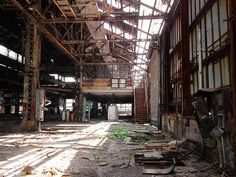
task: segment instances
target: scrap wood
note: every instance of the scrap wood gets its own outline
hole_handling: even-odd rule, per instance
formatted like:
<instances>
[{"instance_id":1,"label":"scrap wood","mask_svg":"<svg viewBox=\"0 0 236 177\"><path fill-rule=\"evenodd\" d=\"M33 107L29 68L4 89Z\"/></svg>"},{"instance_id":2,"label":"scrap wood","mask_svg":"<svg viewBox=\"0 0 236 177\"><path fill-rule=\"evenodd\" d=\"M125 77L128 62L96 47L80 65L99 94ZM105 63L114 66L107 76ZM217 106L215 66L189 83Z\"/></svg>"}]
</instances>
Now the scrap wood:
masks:
<instances>
[{"instance_id":1,"label":"scrap wood","mask_svg":"<svg viewBox=\"0 0 236 177\"><path fill-rule=\"evenodd\" d=\"M27 165L28 166L24 166L23 171L24 174L27 175L31 175L32 173L33 168L31 166Z\"/></svg>"},{"instance_id":2,"label":"scrap wood","mask_svg":"<svg viewBox=\"0 0 236 177\"><path fill-rule=\"evenodd\" d=\"M149 151L145 150L143 152L143 156L146 157L151 157L159 159L163 158L162 152L160 151L153 150Z\"/></svg>"},{"instance_id":3,"label":"scrap wood","mask_svg":"<svg viewBox=\"0 0 236 177\"><path fill-rule=\"evenodd\" d=\"M219 161L217 161L213 163L208 165L204 168L199 171L203 172L210 169L219 163L217 162Z\"/></svg>"},{"instance_id":4,"label":"scrap wood","mask_svg":"<svg viewBox=\"0 0 236 177\"><path fill-rule=\"evenodd\" d=\"M159 163L163 163L165 161L172 161L173 157L169 158L162 157L162 158L157 157L153 156L147 156L143 155L146 153L142 153L142 152L140 153L136 153L134 154L134 158L135 162L139 164L142 163L156 163L154 162Z\"/></svg>"},{"instance_id":5,"label":"scrap wood","mask_svg":"<svg viewBox=\"0 0 236 177\"><path fill-rule=\"evenodd\" d=\"M162 148L166 148L171 146L171 145L164 143L149 143L145 145L145 149L148 150L156 149L159 148L157 149Z\"/></svg>"},{"instance_id":6,"label":"scrap wood","mask_svg":"<svg viewBox=\"0 0 236 177\"><path fill-rule=\"evenodd\" d=\"M182 159L191 154L197 151L198 147L199 148L201 144L200 142L195 148L191 150L190 148L190 152L187 153L181 156L180 159Z\"/></svg>"},{"instance_id":7,"label":"scrap wood","mask_svg":"<svg viewBox=\"0 0 236 177\"><path fill-rule=\"evenodd\" d=\"M58 169L54 168L52 168L49 170L44 171L44 174L48 177L70 177L70 175L65 174L61 173Z\"/></svg>"}]
</instances>

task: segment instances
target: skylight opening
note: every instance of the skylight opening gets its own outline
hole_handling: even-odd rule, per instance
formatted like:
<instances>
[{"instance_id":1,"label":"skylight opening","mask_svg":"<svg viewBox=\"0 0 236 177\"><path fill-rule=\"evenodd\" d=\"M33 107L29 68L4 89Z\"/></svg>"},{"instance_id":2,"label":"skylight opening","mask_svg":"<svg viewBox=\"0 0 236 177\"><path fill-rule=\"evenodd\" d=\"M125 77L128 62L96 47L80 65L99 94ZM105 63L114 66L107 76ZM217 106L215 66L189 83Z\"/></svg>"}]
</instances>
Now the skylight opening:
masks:
<instances>
[{"instance_id":1,"label":"skylight opening","mask_svg":"<svg viewBox=\"0 0 236 177\"><path fill-rule=\"evenodd\" d=\"M139 44L139 48L140 47L144 48L146 43L147 42L139 42L138 46Z\"/></svg>"},{"instance_id":2,"label":"skylight opening","mask_svg":"<svg viewBox=\"0 0 236 177\"><path fill-rule=\"evenodd\" d=\"M124 24L125 23L131 26L136 27L137 27L137 25L126 20L124 20Z\"/></svg>"},{"instance_id":3,"label":"skylight opening","mask_svg":"<svg viewBox=\"0 0 236 177\"><path fill-rule=\"evenodd\" d=\"M140 16L145 15L151 15L153 10L149 8L142 5L140 5L140 9L139 14Z\"/></svg>"},{"instance_id":4,"label":"skylight opening","mask_svg":"<svg viewBox=\"0 0 236 177\"><path fill-rule=\"evenodd\" d=\"M107 3L112 6L116 8L120 8L121 6L120 2L119 2L115 0L108 0Z\"/></svg>"},{"instance_id":5,"label":"skylight opening","mask_svg":"<svg viewBox=\"0 0 236 177\"><path fill-rule=\"evenodd\" d=\"M143 20L142 24L143 23L140 29L141 29L146 32L148 32L151 21L152 20ZM141 23L141 22L139 19L139 23Z\"/></svg>"},{"instance_id":6,"label":"skylight opening","mask_svg":"<svg viewBox=\"0 0 236 177\"><path fill-rule=\"evenodd\" d=\"M127 39L133 39L134 38L133 35L132 35L129 33L125 33L125 36L123 36Z\"/></svg>"},{"instance_id":7,"label":"skylight opening","mask_svg":"<svg viewBox=\"0 0 236 177\"><path fill-rule=\"evenodd\" d=\"M147 0L149 1L145 0L141 0L141 2L146 4L152 7L154 6L155 0Z\"/></svg>"},{"instance_id":8,"label":"skylight opening","mask_svg":"<svg viewBox=\"0 0 236 177\"><path fill-rule=\"evenodd\" d=\"M72 77L65 77L65 82L75 82L75 79Z\"/></svg>"},{"instance_id":9,"label":"skylight opening","mask_svg":"<svg viewBox=\"0 0 236 177\"><path fill-rule=\"evenodd\" d=\"M130 6L128 6L122 9L124 10L122 11L127 12L134 12L138 11L134 8Z\"/></svg>"},{"instance_id":10,"label":"skylight opening","mask_svg":"<svg viewBox=\"0 0 236 177\"><path fill-rule=\"evenodd\" d=\"M147 38L147 34L138 30L138 37L142 39L146 39Z\"/></svg>"},{"instance_id":11,"label":"skylight opening","mask_svg":"<svg viewBox=\"0 0 236 177\"><path fill-rule=\"evenodd\" d=\"M156 6L156 8L162 10L164 12L168 11L167 10L168 6L169 5L161 3L157 3Z\"/></svg>"},{"instance_id":12,"label":"skylight opening","mask_svg":"<svg viewBox=\"0 0 236 177\"><path fill-rule=\"evenodd\" d=\"M111 31L111 27L109 23L105 22L104 24L104 28L109 31Z\"/></svg>"}]
</instances>

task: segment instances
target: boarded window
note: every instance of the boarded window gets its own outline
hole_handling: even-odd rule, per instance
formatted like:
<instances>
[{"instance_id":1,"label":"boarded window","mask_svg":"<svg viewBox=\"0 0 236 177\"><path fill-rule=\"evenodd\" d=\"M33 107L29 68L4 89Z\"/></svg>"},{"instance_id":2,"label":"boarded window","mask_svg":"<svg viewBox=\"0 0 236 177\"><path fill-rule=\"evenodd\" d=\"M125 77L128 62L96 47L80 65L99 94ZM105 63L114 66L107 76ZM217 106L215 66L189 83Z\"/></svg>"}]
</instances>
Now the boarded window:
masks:
<instances>
[{"instance_id":1,"label":"boarded window","mask_svg":"<svg viewBox=\"0 0 236 177\"><path fill-rule=\"evenodd\" d=\"M219 0L220 17L220 21L221 35L223 36L222 40L224 40L226 38L225 33L226 33L228 29L228 25L227 22L228 24L227 18L228 20L227 13L227 4L228 0Z\"/></svg>"},{"instance_id":2,"label":"boarded window","mask_svg":"<svg viewBox=\"0 0 236 177\"><path fill-rule=\"evenodd\" d=\"M212 44L212 37L213 39L212 32L212 23L211 19L212 21L211 16L211 10L209 10L206 15L206 28L207 42L208 51L209 51L213 48L211 46Z\"/></svg>"},{"instance_id":3,"label":"boarded window","mask_svg":"<svg viewBox=\"0 0 236 177\"><path fill-rule=\"evenodd\" d=\"M213 25L214 43L215 41L214 46L215 48L219 48L220 41L219 40L219 22L218 17L219 19L218 13L219 15L218 10L218 4L217 2L215 3L214 4L212 8L212 15Z\"/></svg>"},{"instance_id":4,"label":"boarded window","mask_svg":"<svg viewBox=\"0 0 236 177\"><path fill-rule=\"evenodd\" d=\"M195 72L194 75L194 92L195 94L198 90L198 72Z\"/></svg>"},{"instance_id":5,"label":"boarded window","mask_svg":"<svg viewBox=\"0 0 236 177\"><path fill-rule=\"evenodd\" d=\"M209 88L214 88L214 84L213 71L212 64L209 64L208 67L208 78L209 84Z\"/></svg>"},{"instance_id":6,"label":"boarded window","mask_svg":"<svg viewBox=\"0 0 236 177\"><path fill-rule=\"evenodd\" d=\"M206 26L205 23L205 19L204 17L201 21L201 44L202 48L201 46L202 50L202 57L205 58L206 56L206 42L205 37L206 31L205 30Z\"/></svg>"},{"instance_id":7,"label":"boarded window","mask_svg":"<svg viewBox=\"0 0 236 177\"><path fill-rule=\"evenodd\" d=\"M230 80L229 65L229 61L227 56L221 60L222 75L222 82L223 86L226 86L230 84Z\"/></svg>"},{"instance_id":8,"label":"boarded window","mask_svg":"<svg viewBox=\"0 0 236 177\"><path fill-rule=\"evenodd\" d=\"M214 64L214 74L215 78L214 76L215 84L215 88L221 87L221 76L220 67L220 63L218 62Z\"/></svg>"}]
</instances>

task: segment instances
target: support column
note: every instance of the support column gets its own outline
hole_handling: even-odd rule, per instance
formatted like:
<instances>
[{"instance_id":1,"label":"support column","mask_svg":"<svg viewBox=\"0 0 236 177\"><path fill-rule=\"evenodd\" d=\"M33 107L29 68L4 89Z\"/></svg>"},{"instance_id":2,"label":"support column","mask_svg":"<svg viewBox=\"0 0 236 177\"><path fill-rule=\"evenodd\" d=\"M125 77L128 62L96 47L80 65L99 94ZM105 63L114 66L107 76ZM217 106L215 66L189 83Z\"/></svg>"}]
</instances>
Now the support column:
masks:
<instances>
[{"instance_id":1,"label":"support column","mask_svg":"<svg viewBox=\"0 0 236 177\"><path fill-rule=\"evenodd\" d=\"M86 97L83 96L82 109L83 109L82 116L82 121L85 122L87 118L85 117L87 116L86 113Z\"/></svg>"},{"instance_id":2,"label":"support column","mask_svg":"<svg viewBox=\"0 0 236 177\"><path fill-rule=\"evenodd\" d=\"M171 65L169 52L170 48L170 33L169 24L168 21L166 25L167 27L166 32L165 32L163 41L164 41L165 48L164 51L164 63L163 78L164 84L163 82L164 90L163 88L164 99L163 101L165 113L168 113L169 111L168 104L169 106L170 94L170 67Z\"/></svg>"},{"instance_id":3,"label":"support column","mask_svg":"<svg viewBox=\"0 0 236 177\"><path fill-rule=\"evenodd\" d=\"M83 121L83 112L84 114L83 105L84 104L83 97L82 89L83 83L83 68L82 61L83 63L81 56L80 58L80 76L79 91L79 106L78 104L79 108L78 106L79 116L79 120L82 121Z\"/></svg>"},{"instance_id":4,"label":"support column","mask_svg":"<svg viewBox=\"0 0 236 177\"><path fill-rule=\"evenodd\" d=\"M80 100L80 95L79 97L80 93L79 92L81 91L80 86L80 82L78 70L78 66L76 64L75 68L76 66L75 71L76 69L76 83L75 98L75 106L74 110L75 114L75 121L79 122L80 120L80 113L79 115L80 111L79 108L81 107L79 106Z\"/></svg>"},{"instance_id":5,"label":"support column","mask_svg":"<svg viewBox=\"0 0 236 177\"><path fill-rule=\"evenodd\" d=\"M229 28L230 36L230 54L231 78L231 82L232 100L232 113L233 113L232 117L233 121L232 128L232 143L234 150L234 157L235 161L234 164L236 169L236 12L235 10L236 6L236 2L235 0L231 0L229 1L230 3L230 30Z\"/></svg>"},{"instance_id":6,"label":"support column","mask_svg":"<svg viewBox=\"0 0 236 177\"><path fill-rule=\"evenodd\" d=\"M182 105L181 110L178 112L182 112L182 116L180 118L176 117L177 121L178 128L178 132L181 131L178 137L182 138L186 136L185 132L184 121L185 116L189 115L191 106L190 105L191 96L190 87L190 70L189 53L189 16L188 11L189 13L188 7L189 1L187 0L180 0L180 12L181 38L181 53L180 51L181 57L181 67L182 65L181 74L182 78L181 79L181 83L182 101L181 99Z\"/></svg>"},{"instance_id":7,"label":"support column","mask_svg":"<svg viewBox=\"0 0 236 177\"><path fill-rule=\"evenodd\" d=\"M183 116L188 115L189 113L191 92L190 94L190 71L189 52L189 24L188 15L189 17L188 10L188 0L180 0L180 9L181 29L181 49L182 69L182 112Z\"/></svg>"},{"instance_id":8,"label":"support column","mask_svg":"<svg viewBox=\"0 0 236 177\"><path fill-rule=\"evenodd\" d=\"M35 113L36 113L36 109L35 105L36 101L36 90L39 86L39 65L41 57L41 36L38 30L38 26L35 21L28 19L26 27L25 50L25 68L24 83L23 104L23 118L24 118L21 125L23 129L28 130L36 130L37 128Z\"/></svg>"}]
</instances>

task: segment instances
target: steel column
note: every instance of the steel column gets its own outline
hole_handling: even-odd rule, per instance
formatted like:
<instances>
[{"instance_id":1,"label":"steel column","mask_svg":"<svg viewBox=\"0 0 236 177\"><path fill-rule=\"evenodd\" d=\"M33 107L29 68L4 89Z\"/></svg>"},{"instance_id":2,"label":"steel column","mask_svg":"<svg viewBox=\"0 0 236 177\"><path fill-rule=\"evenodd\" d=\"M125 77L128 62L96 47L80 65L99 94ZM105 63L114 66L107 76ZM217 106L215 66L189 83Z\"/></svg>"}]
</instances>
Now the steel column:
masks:
<instances>
[{"instance_id":1,"label":"steel column","mask_svg":"<svg viewBox=\"0 0 236 177\"><path fill-rule=\"evenodd\" d=\"M233 114L232 117L233 121L232 128L232 143L234 150L234 157L235 161L234 164L236 169L236 10L235 12L236 5L236 1L234 0L230 0L230 30L229 28L230 36L230 57L231 75L231 81L232 99L232 110Z\"/></svg>"},{"instance_id":2,"label":"steel column","mask_svg":"<svg viewBox=\"0 0 236 177\"><path fill-rule=\"evenodd\" d=\"M23 115L24 119L22 122L22 128L28 130L36 130L37 128L36 120L35 116L36 104L35 106L36 100L36 89L39 84L39 64L41 56L41 37L36 22L32 21L29 18L27 24L26 30L27 28L25 43L25 68L24 83L23 104L24 113Z\"/></svg>"},{"instance_id":3,"label":"steel column","mask_svg":"<svg viewBox=\"0 0 236 177\"><path fill-rule=\"evenodd\" d=\"M80 111L79 108L80 108L79 104L80 102L80 98L79 100L80 96L79 93L76 91L81 90L80 87L81 78L79 76L80 73L77 71L79 71L79 67L81 67L76 65L75 67L76 73L76 90L74 94L75 94L75 111L74 109L75 115L75 121L78 121L76 122L80 121L80 113L79 115Z\"/></svg>"},{"instance_id":4,"label":"steel column","mask_svg":"<svg viewBox=\"0 0 236 177\"><path fill-rule=\"evenodd\" d=\"M181 29L181 49L182 69L182 82L181 87L182 85L182 112L183 116L189 114L191 92L190 94L190 71L189 52L189 34L188 13L188 5L189 1L187 0L180 0L180 9Z\"/></svg>"},{"instance_id":5,"label":"steel column","mask_svg":"<svg viewBox=\"0 0 236 177\"><path fill-rule=\"evenodd\" d=\"M169 112L168 108L170 96L170 74L171 64L169 52L170 48L170 31L169 24L168 22L167 26L164 37L164 43L165 47L164 56L164 69L163 73L164 79L164 89L163 91L164 95L164 99L163 101L164 105L165 113L167 113Z\"/></svg>"}]
</instances>

